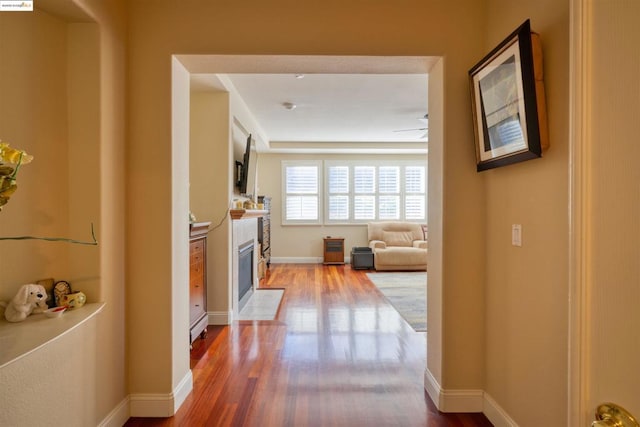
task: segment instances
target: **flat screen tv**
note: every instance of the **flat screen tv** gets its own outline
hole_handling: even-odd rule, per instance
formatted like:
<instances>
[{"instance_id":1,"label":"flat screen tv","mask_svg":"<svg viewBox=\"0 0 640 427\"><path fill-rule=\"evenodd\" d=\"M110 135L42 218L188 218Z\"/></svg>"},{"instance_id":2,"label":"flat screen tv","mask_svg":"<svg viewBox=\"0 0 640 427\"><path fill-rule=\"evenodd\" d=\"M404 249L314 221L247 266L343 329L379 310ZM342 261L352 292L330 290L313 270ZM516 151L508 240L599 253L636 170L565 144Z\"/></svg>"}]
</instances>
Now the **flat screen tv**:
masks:
<instances>
[{"instance_id":1,"label":"flat screen tv","mask_svg":"<svg viewBox=\"0 0 640 427\"><path fill-rule=\"evenodd\" d=\"M256 171L256 155L255 144L250 133L247 139L246 146L242 162L236 162L239 171L238 176L239 174L237 185L240 194L250 197L253 197L255 191Z\"/></svg>"}]
</instances>

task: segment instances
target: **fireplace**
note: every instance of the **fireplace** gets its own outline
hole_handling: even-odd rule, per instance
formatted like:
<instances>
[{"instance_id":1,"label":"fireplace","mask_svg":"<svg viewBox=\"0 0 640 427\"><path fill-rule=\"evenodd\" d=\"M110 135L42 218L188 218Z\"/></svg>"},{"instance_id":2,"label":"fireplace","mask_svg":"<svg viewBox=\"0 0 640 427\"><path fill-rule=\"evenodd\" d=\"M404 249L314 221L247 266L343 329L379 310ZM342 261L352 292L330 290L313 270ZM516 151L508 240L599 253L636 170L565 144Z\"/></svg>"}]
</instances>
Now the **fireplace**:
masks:
<instances>
[{"instance_id":1,"label":"fireplace","mask_svg":"<svg viewBox=\"0 0 640 427\"><path fill-rule=\"evenodd\" d=\"M238 301L239 299L238 309L241 310L251 295L253 290L254 270L254 264L253 260L254 254L254 241L250 240L238 247Z\"/></svg>"},{"instance_id":2,"label":"fireplace","mask_svg":"<svg viewBox=\"0 0 640 427\"><path fill-rule=\"evenodd\" d=\"M231 265L231 286L230 290L231 304L230 311L231 319L237 318L241 309L252 294L253 287L258 287L257 270L257 256L258 252L257 227L257 218L243 218L232 220L232 244L230 249Z\"/></svg>"}]
</instances>

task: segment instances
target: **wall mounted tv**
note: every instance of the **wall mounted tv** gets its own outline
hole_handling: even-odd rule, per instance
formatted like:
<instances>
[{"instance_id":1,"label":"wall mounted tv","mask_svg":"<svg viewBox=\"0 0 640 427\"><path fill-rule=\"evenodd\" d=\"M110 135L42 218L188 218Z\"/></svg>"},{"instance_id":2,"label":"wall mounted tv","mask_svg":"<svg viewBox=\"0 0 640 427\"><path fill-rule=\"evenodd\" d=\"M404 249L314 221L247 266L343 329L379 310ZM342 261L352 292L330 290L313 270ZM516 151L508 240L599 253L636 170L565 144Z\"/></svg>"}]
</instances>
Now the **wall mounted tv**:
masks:
<instances>
[{"instance_id":1,"label":"wall mounted tv","mask_svg":"<svg viewBox=\"0 0 640 427\"><path fill-rule=\"evenodd\" d=\"M257 161L256 156L255 143L250 133L247 139L246 146L242 162L236 161L236 168L238 172L238 177L237 186L240 194L250 197L253 197L255 192L256 172L256 165Z\"/></svg>"}]
</instances>

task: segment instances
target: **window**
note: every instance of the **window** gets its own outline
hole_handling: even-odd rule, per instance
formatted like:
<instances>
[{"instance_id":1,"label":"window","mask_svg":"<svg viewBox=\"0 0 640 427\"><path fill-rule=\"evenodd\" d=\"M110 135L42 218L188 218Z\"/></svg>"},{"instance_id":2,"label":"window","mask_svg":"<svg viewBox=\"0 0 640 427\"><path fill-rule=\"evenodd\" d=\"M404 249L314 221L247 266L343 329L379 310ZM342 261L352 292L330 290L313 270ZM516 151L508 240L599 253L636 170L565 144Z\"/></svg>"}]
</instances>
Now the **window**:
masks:
<instances>
[{"instance_id":1,"label":"window","mask_svg":"<svg viewBox=\"0 0 640 427\"><path fill-rule=\"evenodd\" d=\"M282 168L284 188L283 195L283 224L320 224L321 220L319 215L320 209L320 181L321 162L317 161L287 161L282 163Z\"/></svg>"},{"instance_id":2,"label":"window","mask_svg":"<svg viewBox=\"0 0 640 427\"><path fill-rule=\"evenodd\" d=\"M426 221L426 166L424 162L405 162L399 161L369 162L365 165L361 162L327 161L325 165L326 186L327 190L325 197L326 208L325 223L356 223L380 220Z\"/></svg>"},{"instance_id":3,"label":"window","mask_svg":"<svg viewBox=\"0 0 640 427\"><path fill-rule=\"evenodd\" d=\"M324 161L324 169L322 161L292 161L282 161L282 201L282 224L287 225L352 224L374 221L397 220L422 222L426 221L426 161ZM323 194L323 183L326 190Z\"/></svg>"}]
</instances>

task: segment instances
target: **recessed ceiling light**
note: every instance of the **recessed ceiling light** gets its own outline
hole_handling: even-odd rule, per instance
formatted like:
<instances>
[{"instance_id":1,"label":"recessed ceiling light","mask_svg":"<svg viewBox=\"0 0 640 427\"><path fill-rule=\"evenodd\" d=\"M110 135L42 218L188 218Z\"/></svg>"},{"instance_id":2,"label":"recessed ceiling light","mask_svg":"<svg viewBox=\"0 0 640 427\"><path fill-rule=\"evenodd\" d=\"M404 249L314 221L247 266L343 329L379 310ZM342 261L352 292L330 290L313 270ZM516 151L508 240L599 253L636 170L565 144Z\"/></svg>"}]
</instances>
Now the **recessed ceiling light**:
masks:
<instances>
[{"instance_id":1,"label":"recessed ceiling light","mask_svg":"<svg viewBox=\"0 0 640 427\"><path fill-rule=\"evenodd\" d=\"M282 104L284 108L288 110L292 110L296 108L297 106L296 104L289 102L285 102Z\"/></svg>"}]
</instances>

